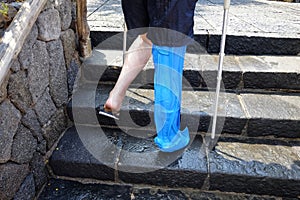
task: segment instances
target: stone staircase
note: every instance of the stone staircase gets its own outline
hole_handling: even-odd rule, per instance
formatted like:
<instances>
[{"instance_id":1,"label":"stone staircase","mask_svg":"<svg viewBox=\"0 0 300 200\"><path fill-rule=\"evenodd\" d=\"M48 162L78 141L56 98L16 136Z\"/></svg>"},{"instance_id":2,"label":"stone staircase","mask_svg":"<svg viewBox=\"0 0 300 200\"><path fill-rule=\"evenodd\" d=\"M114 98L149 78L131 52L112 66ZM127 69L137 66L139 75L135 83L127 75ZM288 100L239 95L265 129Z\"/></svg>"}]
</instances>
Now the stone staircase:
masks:
<instances>
[{"instance_id":1,"label":"stone staircase","mask_svg":"<svg viewBox=\"0 0 300 200\"><path fill-rule=\"evenodd\" d=\"M93 52L93 56L85 61L82 73L82 84L69 103L68 112L74 126L66 130L50 160L50 166L56 179L51 180L39 199L48 199L49 195L56 199L71 199L78 195L86 195L90 198L103 196L103 199L193 199L238 198L279 199L283 197L291 197L295 198L300 196L300 94L300 58L296 56L264 56L226 55L223 78L224 86L222 90L218 126L219 134L213 149L207 148L212 117L212 108L214 97L214 91L217 63L218 59L217 55L187 53L184 74L185 79L183 92L182 113L182 127L188 126L192 133L192 142L186 150L171 154L159 153L152 140L155 134L153 114L153 65L150 61L129 89L121 109L119 122L96 114L95 106L104 103L120 72L122 60L122 50L103 50L99 45Z\"/></svg>"},{"instance_id":2,"label":"stone staircase","mask_svg":"<svg viewBox=\"0 0 300 200\"><path fill-rule=\"evenodd\" d=\"M222 90L220 101L216 141L211 141L209 135L212 119L212 110L218 63L218 51L219 35L211 36L198 34L194 37L198 43L194 46L189 47L185 62L181 119L183 128L188 126L191 133L191 144L184 150L173 153L163 153L158 151L153 142L155 131L153 116L153 77L154 69L151 60L128 89L120 114L120 121L97 115L95 107L105 102L121 70L122 62L122 33L107 31L96 31L91 34L94 47L93 56L84 61L79 87L66 108L73 125L65 131L49 161L49 168L53 178L45 187L38 199L190 199L300 199L300 58L297 54L300 42L299 38L229 36L224 66ZM248 41L252 45L245 45Z\"/></svg>"}]
</instances>

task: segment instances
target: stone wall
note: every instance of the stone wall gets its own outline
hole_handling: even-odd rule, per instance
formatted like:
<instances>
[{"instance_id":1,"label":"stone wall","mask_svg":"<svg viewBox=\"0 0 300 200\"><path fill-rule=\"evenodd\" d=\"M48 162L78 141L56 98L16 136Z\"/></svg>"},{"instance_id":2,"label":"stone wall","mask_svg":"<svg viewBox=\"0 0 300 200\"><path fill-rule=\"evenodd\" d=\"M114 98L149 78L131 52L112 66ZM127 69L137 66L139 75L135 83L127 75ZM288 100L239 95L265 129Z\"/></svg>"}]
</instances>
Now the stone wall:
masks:
<instances>
[{"instance_id":1,"label":"stone wall","mask_svg":"<svg viewBox=\"0 0 300 200\"><path fill-rule=\"evenodd\" d=\"M74 16L74 3L70 0L49 0L46 6L39 16L26 40L24 45L16 60L14 60L11 69L4 82L0 87L0 199L5 200L14 198L24 200L33 198L46 182L48 177L48 173L46 169L47 157L46 156L65 129L68 124L68 120L65 112L65 106L71 93L75 77L80 65L76 48L76 35L72 23Z\"/></svg>"}]
</instances>

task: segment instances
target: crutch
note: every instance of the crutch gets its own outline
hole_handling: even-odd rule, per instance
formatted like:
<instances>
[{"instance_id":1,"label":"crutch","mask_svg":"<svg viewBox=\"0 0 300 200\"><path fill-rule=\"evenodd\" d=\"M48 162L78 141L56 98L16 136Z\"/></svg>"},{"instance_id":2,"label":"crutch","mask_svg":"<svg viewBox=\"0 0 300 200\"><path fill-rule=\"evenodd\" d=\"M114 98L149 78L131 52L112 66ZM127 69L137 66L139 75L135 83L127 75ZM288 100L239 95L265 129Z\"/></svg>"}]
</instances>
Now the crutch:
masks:
<instances>
[{"instance_id":1,"label":"crutch","mask_svg":"<svg viewBox=\"0 0 300 200\"><path fill-rule=\"evenodd\" d=\"M224 0L224 9L223 20L222 33L222 37L220 45L219 61L218 68L217 83L215 99L214 110L213 120L212 129L211 139L213 140L215 137L216 132L216 128L218 109L219 97L221 82L222 78L223 62L225 54L224 51L225 49L226 33L228 21L228 13L230 5L230 0Z\"/></svg>"}]
</instances>

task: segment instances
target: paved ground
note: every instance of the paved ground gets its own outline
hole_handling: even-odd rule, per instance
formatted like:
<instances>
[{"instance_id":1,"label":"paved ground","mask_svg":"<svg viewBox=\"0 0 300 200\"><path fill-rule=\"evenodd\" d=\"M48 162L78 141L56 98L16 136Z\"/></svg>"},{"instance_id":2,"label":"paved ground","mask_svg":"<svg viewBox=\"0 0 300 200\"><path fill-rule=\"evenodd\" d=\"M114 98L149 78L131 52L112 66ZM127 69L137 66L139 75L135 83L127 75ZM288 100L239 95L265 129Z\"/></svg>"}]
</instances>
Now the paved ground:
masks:
<instances>
[{"instance_id":1,"label":"paved ground","mask_svg":"<svg viewBox=\"0 0 300 200\"><path fill-rule=\"evenodd\" d=\"M228 34L231 35L256 36L288 38L300 38L300 3L289 3L276 1L262 0L232 0L229 12L229 17ZM88 0L88 21L92 31L121 31L123 30L122 26L124 22L121 6L121 0ZM222 25L223 13L223 0L199 0L197 4L195 15L195 34L220 34Z\"/></svg>"}]
</instances>

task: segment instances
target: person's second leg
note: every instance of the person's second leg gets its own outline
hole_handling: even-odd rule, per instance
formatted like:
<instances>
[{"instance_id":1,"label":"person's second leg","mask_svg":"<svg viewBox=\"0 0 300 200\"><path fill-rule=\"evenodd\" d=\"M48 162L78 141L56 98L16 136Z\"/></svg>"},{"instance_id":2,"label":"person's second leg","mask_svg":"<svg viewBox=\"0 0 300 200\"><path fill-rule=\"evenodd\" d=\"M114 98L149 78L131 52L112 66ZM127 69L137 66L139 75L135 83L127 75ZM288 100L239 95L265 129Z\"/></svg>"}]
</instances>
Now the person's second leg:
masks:
<instances>
[{"instance_id":1,"label":"person's second leg","mask_svg":"<svg viewBox=\"0 0 300 200\"><path fill-rule=\"evenodd\" d=\"M151 55L151 49L152 45L151 40L147 39L146 34L149 24L149 20L147 8L147 0L122 0L122 8L127 27L132 35L138 35L136 39L133 43L129 49L127 54L125 58L121 73L118 79L116 84L110 93L109 97L106 102L104 106L107 109L112 110L112 112L119 112L121 105L126 93L126 91L131 83L136 77L146 64L149 59Z\"/></svg>"},{"instance_id":2,"label":"person's second leg","mask_svg":"<svg viewBox=\"0 0 300 200\"><path fill-rule=\"evenodd\" d=\"M110 93L109 97L106 102L104 106L105 108L113 111L114 113L119 111L127 90L129 86L136 77L144 67L147 63L151 55L151 51L152 47L151 41L147 39L146 34L137 36L137 38L130 47L125 58L124 64L116 84Z\"/></svg>"},{"instance_id":3,"label":"person's second leg","mask_svg":"<svg viewBox=\"0 0 300 200\"><path fill-rule=\"evenodd\" d=\"M153 45L153 59L155 67L154 87L155 95L155 107L154 114L157 136L154 141L160 149L161 151L168 152L172 152L183 148L188 145L189 141L189 132L187 128L180 132L180 113L181 101L182 79L183 68L185 51L186 51L186 46L180 47L171 47L159 46Z\"/></svg>"}]
</instances>

